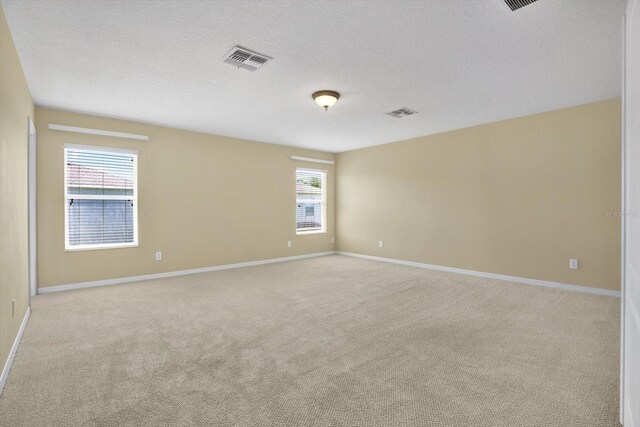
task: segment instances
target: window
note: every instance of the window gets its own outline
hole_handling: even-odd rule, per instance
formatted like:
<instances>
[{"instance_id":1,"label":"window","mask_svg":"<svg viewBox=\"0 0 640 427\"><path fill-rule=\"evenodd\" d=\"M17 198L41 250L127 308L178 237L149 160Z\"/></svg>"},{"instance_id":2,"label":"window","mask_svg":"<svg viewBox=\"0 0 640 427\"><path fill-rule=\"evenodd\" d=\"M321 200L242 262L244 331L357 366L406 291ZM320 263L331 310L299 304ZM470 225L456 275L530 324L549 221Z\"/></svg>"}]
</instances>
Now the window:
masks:
<instances>
[{"instance_id":1,"label":"window","mask_svg":"<svg viewBox=\"0 0 640 427\"><path fill-rule=\"evenodd\" d=\"M314 233L319 233L326 232L326 171L306 169L296 169L296 228L297 234Z\"/></svg>"},{"instance_id":2,"label":"window","mask_svg":"<svg viewBox=\"0 0 640 427\"><path fill-rule=\"evenodd\" d=\"M72 146L66 146L64 151L65 163L65 250L95 249L134 246L138 245L137 220L137 153L133 151Z\"/></svg>"}]
</instances>

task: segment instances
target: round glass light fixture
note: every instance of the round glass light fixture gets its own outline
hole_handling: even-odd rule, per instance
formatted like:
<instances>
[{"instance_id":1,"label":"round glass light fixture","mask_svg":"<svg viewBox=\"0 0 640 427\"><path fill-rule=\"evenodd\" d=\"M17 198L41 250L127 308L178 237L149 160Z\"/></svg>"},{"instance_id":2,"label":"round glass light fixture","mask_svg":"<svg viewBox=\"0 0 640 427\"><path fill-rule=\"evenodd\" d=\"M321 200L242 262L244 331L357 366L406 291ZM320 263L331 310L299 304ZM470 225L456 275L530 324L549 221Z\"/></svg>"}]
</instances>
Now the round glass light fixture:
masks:
<instances>
[{"instance_id":1,"label":"round glass light fixture","mask_svg":"<svg viewBox=\"0 0 640 427\"><path fill-rule=\"evenodd\" d=\"M325 111L336 103L340 96L338 92L327 90L324 90L313 93L312 96L317 104L325 109Z\"/></svg>"}]
</instances>

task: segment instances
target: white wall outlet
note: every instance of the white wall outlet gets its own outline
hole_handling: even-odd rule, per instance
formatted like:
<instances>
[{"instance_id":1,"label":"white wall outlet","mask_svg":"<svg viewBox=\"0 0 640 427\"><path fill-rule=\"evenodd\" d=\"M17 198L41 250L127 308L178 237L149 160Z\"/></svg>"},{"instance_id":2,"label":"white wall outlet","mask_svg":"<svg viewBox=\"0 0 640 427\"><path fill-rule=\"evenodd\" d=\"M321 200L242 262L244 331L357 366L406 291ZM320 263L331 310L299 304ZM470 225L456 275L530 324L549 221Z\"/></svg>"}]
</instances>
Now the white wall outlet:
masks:
<instances>
[{"instance_id":1,"label":"white wall outlet","mask_svg":"<svg viewBox=\"0 0 640 427\"><path fill-rule=\"evenodd\" d=\"M290 248L292 247L292 241L288 241L287 243L287 247Z\"/></svg>"},{"instance_id":2,"label":"white wall outlet","mask_svg":"<svg viewBox=\"0 0 640 427\"><path fill-rule=\"evenodd\" d=\"M155 260L157 261L161 261L162 259L162 252L156 252L155 255Z\"/></svg>"},{"instance_id":3,"label":"white wall outlet","mask_svg":"<svg viewBox=\"0 0 640 427\"><path fill-rule=\"evenodd\" d=\"M379 248L383 248L384 247L384 243L381 239L379 242L378 240L378 246Z\"/></svg>"},{"instance_id":4,"label":"white wall outlet","mask_svg":"<svg viewBox=\"0 0 640 427\"><path fill-rule=\"evenodd\" d=\"M331 237L331 243L335 243L335 237Z\"/></svg>"},{"instance_id":5,"label":"white wall outlet","mask_svg":"<svg viewBox=\"0 0 640 427\"><path fill-rule=\"evenodd\" d=\"M570 259L569 266L570 269L574 269L574 270L578 269L578 260L576 259Z\"/></svg>"}]
</instances>

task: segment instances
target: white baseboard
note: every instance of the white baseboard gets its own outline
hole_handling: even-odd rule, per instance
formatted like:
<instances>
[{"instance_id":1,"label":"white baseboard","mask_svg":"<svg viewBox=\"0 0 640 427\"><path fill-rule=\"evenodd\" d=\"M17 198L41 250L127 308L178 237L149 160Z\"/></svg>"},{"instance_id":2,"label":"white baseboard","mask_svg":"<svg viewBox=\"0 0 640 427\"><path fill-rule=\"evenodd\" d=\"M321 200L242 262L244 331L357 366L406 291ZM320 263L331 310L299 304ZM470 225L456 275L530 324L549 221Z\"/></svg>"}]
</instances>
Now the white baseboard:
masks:
<instances>
[{"instance_id":1,"label":"white baseboard","mask_svg":"<svg viewBox=\"0 0 640 427\"><path fill-rule=\"evenodd\" d=\"M304 259L335 254L335 251L328 251L294 256L237 263L185 270L167 272L125 277L110 279L78 283L45 287L40 287L37 293L47 293L94 287L121 284L142 281L164 278L186 275L233 269L275 263Z\"/></svg>"},{"instance_id":2,"label":"white baseboard","mask_svg":"<svg viewBox=\"0 0 640 427\"><path fill-rule=\"evenodd\" d=\"M94 287L120 284L164 278L201 273L255 266L303 259L337 254L354 257L409 266L426 269L442 271L493 279L504 281L583 292L620 298L620 291L609 290L570 284L492 273L421 263L340 251L323 252L278 258L223 265L192 269L110 279L38 288L38 293L47 293Z\"/></svg>"},{"instance_id":3,"label":"white baseboard","mask_svg":"<svg viewBox=\"0 0 640 427\"><path fill-rule=\"evenodd\" d=\"M22 322L15 339L7 359L4 365L0 379L0 394L1 394L10 371L12 364L23 334L29 318L31 310L28 306L24 316Z\"/></svg>"},{"instance_id":4,"label":"white baseboard","mask_svg":"<svg viewBox=\"0 0 640 427\"><path fill-rule=\"evenodd\" d=\"M367 259L409 266L426 269L442 271L493 279L504 281L555 288L615 297L621 297L620 291L609 290L570 284L513 276L462 269L436 265L394 259L360 254L347 252L337 251L336 253L342 255Z\"/></svg>"}]
</instances>

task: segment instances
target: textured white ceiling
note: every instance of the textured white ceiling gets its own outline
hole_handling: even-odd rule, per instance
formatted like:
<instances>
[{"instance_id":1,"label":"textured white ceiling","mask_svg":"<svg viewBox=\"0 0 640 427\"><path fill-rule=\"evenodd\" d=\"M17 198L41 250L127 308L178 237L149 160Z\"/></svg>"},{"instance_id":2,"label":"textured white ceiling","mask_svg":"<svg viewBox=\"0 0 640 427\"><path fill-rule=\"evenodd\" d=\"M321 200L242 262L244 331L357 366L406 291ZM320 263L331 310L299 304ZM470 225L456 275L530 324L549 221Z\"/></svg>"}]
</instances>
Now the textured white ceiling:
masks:
<instances>
[{"instance_id":1,"label":"textured white ceiling","mask_svg":"<svg viewBox=\"0 0 640 427\"><path fill-rule=\"evenodd\" d=\"M39 105L273 143L338 152L620 96L620 36L625 0L543 0L512 13L502 0L357 1L257 0L233 1L57 1L1 0L35 101ZM275 58L257 72L236 69L221 59L236 44ZM312 101L311 93L323 89L338 90L343 97L326 113ZM383 114L405 106L420 114L398 120Z\"/></svg>"}]
</instances>

